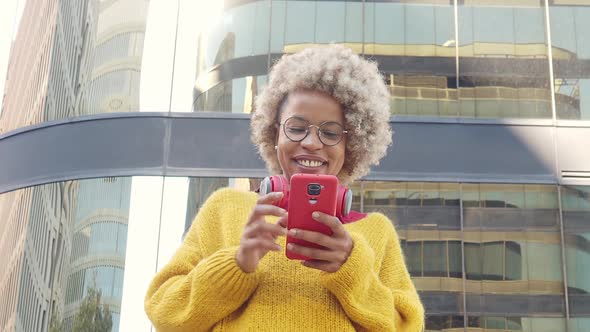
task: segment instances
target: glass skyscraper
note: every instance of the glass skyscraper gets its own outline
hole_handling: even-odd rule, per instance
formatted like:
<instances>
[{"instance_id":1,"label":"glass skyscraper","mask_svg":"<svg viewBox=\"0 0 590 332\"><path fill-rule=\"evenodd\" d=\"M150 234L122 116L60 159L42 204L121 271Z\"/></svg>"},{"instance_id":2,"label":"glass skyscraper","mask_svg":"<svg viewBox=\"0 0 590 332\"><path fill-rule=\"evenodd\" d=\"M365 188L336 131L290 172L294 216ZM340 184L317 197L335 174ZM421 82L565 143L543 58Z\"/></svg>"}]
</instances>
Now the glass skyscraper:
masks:
<instances>
[{"instance_id":1,"label":"glass skyscraper","mask_svg":"<svg viewBox=\"0 0 590 332\"><path fill-rule=\"evenodd\" d=\"M202 204L215 189L229 186L252 191L267 172L249 140L249 114L274 62L283 55L314 45L337 43L377 63L391 92L391 120L394 143L379 166L353 185L353 208L363 212L379 211L390 217L399 233L407 266L426 308L426 331L558 331L577 332L590 331L590 38L590 0L446 0L368 1L227 0L220 2L121 0L27 0L12 42L0 117L0 331L75 331L81 324L91 294L101 294L95 305L102 309L113 331L148 331L152 328L143 311L143 298L149 281L175 251Z\"/></svg>"}]
</instances>

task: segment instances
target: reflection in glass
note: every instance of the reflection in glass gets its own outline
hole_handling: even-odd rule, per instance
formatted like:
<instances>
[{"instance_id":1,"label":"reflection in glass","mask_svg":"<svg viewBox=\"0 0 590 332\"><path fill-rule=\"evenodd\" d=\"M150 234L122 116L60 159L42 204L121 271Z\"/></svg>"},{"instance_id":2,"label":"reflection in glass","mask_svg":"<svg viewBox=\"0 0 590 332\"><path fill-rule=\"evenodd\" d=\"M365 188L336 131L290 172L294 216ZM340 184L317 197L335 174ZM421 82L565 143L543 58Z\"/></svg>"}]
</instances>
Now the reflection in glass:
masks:
<instances>
[{"instance_id":1,"label":"reflection in glass","mask_svg":"<svg viewBox=\"0 0 590 332\"><path fill-rule=\"evenodd\" d=\"M469 315L468 326L489 329L513 329L531 331L538 331L528 326L535 326L545 319L550 320L551 327L559 327L557 331L563 331L563 320L558 319L522 317L520 322L516 317L506 317L500 301L508 301L509 296L526 298L532 307L544 306L542 297L535 297L541 294L563 296L563 284L560 233L557 196L557 187L548 185L490 184L462 184L461 194L463 202L465 267L467 296L478 301L467 301L467 312L476 312L484 308L489 308L485 316ZM526 312L530 309L522 309Z\"/></svg>"},{"instance_id":2,"label":"reflection in glass","mask_svg":"<svg viewBox=\"0 0 590 332\"><path fill-rule=\"evenodd\" d=\"M293 53L314 44L343 43L358 53L362 53L362 40L363 34L362 19L363 3L358 1L344 1L331 2L315 1L272 1L274 15L276 5L276 11L279 16L277 20L272 22L272 30L284 31L284 39L273 33L271 43L271 52Z\"/></svg>"},{"instance_id":3,"label":"reflection in glass","mask_svg":"<svg viewBox=\"0 0 590 332\"><path fill-rule=\"evenodd\" d=\"M447 261L448 255L441 255L441 253L447 253L447 243L439 241L423 241L424 261L423 267L424 272L424 276L431 277L448 277L449 273L447 268L449 263Z\"/></svg>"},{"instance_id":4,"label":"reflection in glass","mask_svg":"<svg viewBox=\"0 0 590 332\"><path fill-rule=\"evenodd\" d=\"M260 76L249 76L219 83L198 96L194 103L194 111L224 112L243 113L250 113L254 108L254 102L256 97L266 83L267 79L267 75Z\"/></svg>"},{"instance_id":5,"label":"reflection in glass","mask_svg":"<svg viewBox=\"0 0 590 332\"><path fill-rule=\"evenodd\" d=\"M202 45L206 45L204 53L204 70L207 70L214 66L235 58L268 53L268 47L269 23L270 7L268 1L254 1L230 8L225 10L220 20L212 29L202 36L203 40Z\"/></svg>"},{"instance_id":6,"label":"reflection in glass","mask_svg":"<svg viewBox=\"0 0 590 332\"><path fill-rule=\"evenodd\" d=\"M89 289L96 289L101 293L103 302L109 305L110 313L120 313L120 305L122 297L123 275L125 263L125 254L127 235L127 227L131 182L131 178L104 178L106 179L80 181L79 185L77 210L75 223L73 229L73 240L70 262L70 272L68 278L66 304L64 315L66 329L70 329L74 323L81 304ZM113 330L118 331L118 321L113 321Z\"/></svg>"},{"instance_id":7,"label":"reflection in glass","mask_svg":"<svg viewBox=\"0 0 590 332\"><path fill-rule=\"evenodd\" d=\"M392 114L436 116L454 116L458 115L456 81L454 15L451 3L438 1L420 1L419 3L379 2L365 2L365 36L363 46L363 54L387 57L382 65L387 82L390 86L392 98L391 105Z\"/></svg>"},{"instance_id":8,"label":"reflection in glass","mask_svg":"<svg viewBox=\"0 0 590 332\"><path fill-rule=\"evenodd\" d=\"M570 318L568 321L568 332L582 332L589 331L590 329L590 318Z\"/></svg>"},{"instance_id":9,"label":"reflection in glass","mask_svg":"<svg viewBox=\"0 0 590 332\"><path fill-rule=\"evenodd\" d=\"M457 315L427 315L425 323L426 331L448 331L448 329L463 329L464 325L464 317Z\"/></svg>"},{"instance_id":10,"label":"reflection in glass","mask_svg":"<svg viewBox=\"0 0 590 332\"><path fill-rule=\"evenodd\" d=\"M192 223L199 209L211 194L218 189L228 186L228 178L204 178L200 177L198 178L189 178L189 184L188 197L187 210L185 222L185 231L187 231Z\"/></svg>"},{"instance_id":11,"label":"reflection in glass","mask_svg":"<svg viewBox=\"0 0 590 332\"><path fill-rule=\"evenodd\" d=\"M488 1L460 3L458 9L459 39L459 108L461 116L489 118L552 118L547 51L545 16L543 2L510 0L501 2Z\"/></svg>"},{"instance_id":12,"label":"reflection in glass","mask_svg":"<svg viewBox=\"0 0 590 332\"><path fill-rule=\"evenodd\" d=\"M590 186L563 186L561 194L562 202L566 257L566 268L568 280L568 290L570 305L570 311L574 317L583 314L587 315L590 301L590 190Z\"/></svg>"},{"instance_id":13,"label":"reflection in glass","mask_svg":"<svg viewBox=\"0 0 590 332\"><path fill-rule=\"evenodd\" d=\"M412 277L418 277L422 276L422 256L423 258L422 249L422 242L418 241L405 241L404 253L406 257L406 262L408 270Z\"/></svg>"},{"instance_id":14,"label":"reflection in glass","mask_svg":"<svg viewBox=\"0 0 590 332\"><path fill-rule=\"evenodd\" d=\"M206 177L196 177L194 178L189 178L189 183L187 209L185 223L185 233L188 231L200 208L210 195L217 190L223 188L228 187L246 191L257 191L260 186L261 179L257 178L228 178Z\"/></svg>"},{"instance_id":15,"label":"reflection in glass","mask_svg":"<svg viewBox=\"0 0 590 332\"><path fill-rule=\"evenodd\" d=\"M586 32L590 30L590 3L575 1L550 2L550 14L554 76L556 109L557 117L561 119L578 120L590 120L590 66L590 46Z\"/></svg>"},{"instance_id":16,"label":"reflection in glass","mask_svg":"<svg viewBox=\"0 0 590 332\"><path fill-rule=\"evenodd\" d=\"M15 191L0 196L0 214L8 213L0 243L1 252L12 259L3 262L6 267L4 277L0 278L0 293L5 302L0 310L0 326L7 330L28 331L45 331L51 326L60 326L63 331L71 331L84 319L84 312L81 308L91 294L100 294L100 302L93 304L109 314L103 319L112 326L112 331L118 331L127 241L127 228L131 179L127 178L101 178L97 179L54 183ZM11 207L6 203L18 203Z\"/></svg>"},{"instance_id":17,"label":"reflection in glass","mask_svg":"<svg viewBox=\"0 0 590 332\"><path fill-rule=\"evenodd\" d=\"M24 9L23 17L30 18L21 20L19 30L11 56L10 73L11 79L7 81L2 116L0 120L0 133L36 123L84 115L111 112L130 112L139 110L139 81L148 2L141 0L112 0L107 5L97 1L57 1L57 10L51 10L51 4L28 2Z\"/></svg>"},{"instance_id":18,"label":"reflection in glass","mask_svg":"<svg viewBox=\"0 0 590 332\"><path fill-rule=\"evenodd\" d=\"M553 48L554 82L550 82L544 1L476 1L458 2L458 36L455 36L455 18L453 2L435 0L414 2L380 1L246 1L227 7L223 17L213 29L200 37L199 75L205 74L213 67L233 59L257 55L292 53L314 44L341 43L359 53L376 58L391 90L391 104L392 114L494 118L552 118L550 84L554 84L558 119L590 119L589 107L590 97L585 97L590 87L587 39L582 32L589 29L590 5L582 2L550 2L550 20ZM458 78L455 58L457 50L459 54ZM115 101L111 107L119 107L120 102ZM120 37L120 43L126 43L125 37Z\"/></svg>"},{"instance_id":19,"label":"reflection in glass","mask_svg":"<svg viewBox=\"0 0 590 332\"><path fill-rule=\"evenodd\" d=\"M459 183L393 182L361 181L361 192L362 212L381 212L388 216L393 223L400 238L407 268L418 290L422 293L433 297L433 305L442 307L445 314L436 311L428 312L426 323L427 331L437 331L453 328L462 328L464 324L462 307L457 305L456 300L462 292L462 257L460 225Z\"/></svg>"}]
</instances>

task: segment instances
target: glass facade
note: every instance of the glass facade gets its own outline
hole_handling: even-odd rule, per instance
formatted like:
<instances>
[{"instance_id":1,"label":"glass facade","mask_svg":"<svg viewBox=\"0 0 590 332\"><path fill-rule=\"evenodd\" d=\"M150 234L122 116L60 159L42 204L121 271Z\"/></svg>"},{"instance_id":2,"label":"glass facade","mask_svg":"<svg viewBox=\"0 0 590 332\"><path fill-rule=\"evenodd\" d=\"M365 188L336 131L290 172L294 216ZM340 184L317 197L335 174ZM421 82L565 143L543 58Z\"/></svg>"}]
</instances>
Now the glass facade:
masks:
<instances>
[{"instance_id":1,"label":"glass facade","mask_svg":"<svg viewBox=\"0 0 590 332\"><path fill-rule=\"evenodd\" d=\"M193 43L195 68L190 84L176 84L183 67L178 64L169 84L170 93L187 90L192 106L183 111L213 112L203 115L215 120L248 118L215 112L250 114L257 95L267 83L269 68L283 54L295 52L311 45L337 43L377 62L390 91L393 120L411 116L418 134L422 122L459 117L458 126L470 126L466 118L502 125L504 119L528 119L518 125L532 127L556 118L550 129L587 129L590 118L590 39L590 2L579 0L442 0L372 1L226 0L220 19L192 39L185 37L178 17L174 38L179 50ZM385 213L397 227L408 269L426 307L426 331L556 331L579 332L590 331L590 188L586 179L563 180L559 175L542 184L513 174L503 175L514 181L477 180L466 165L449 180L436 177L437 165L432 163L431 172L405 177L406 173L379 173L371 179L353 182L353 210ZM93 175L93 179L56 178L43 185L19 184L18 189L0 194L0 316L0 331L71 331L79 329L84 307L92 298L103 311L112 331L145 330L138 322L147 321L142 306L146 284L177 247L205 200L220 187L256 190L263 170L250 165L241 169L216 157L227 149L206 143L182 141L181 126L169 127L170 136L179 136L180 146L209 161L191 169L189 163L162 161L171 169L190 168L190 177L134 176ZM12 45L0 115L0 152L7 134L22 130L24 138L40 124L84 116L91 121L95 115L140 112L140 87L149 42L148 16L157 18L147 0L80 1L74 0L27 1ZM241 130L236 121L219 131L228 141L239 139L228 133ZM547 160L531 148L530 158L546 164ZM178 0L179 18L183 11L189 0ZM567 154L568 146L558 145L553 152ZM497 146L486 146L492 159ZM533 136L517 141L528 146ZM174 96L164 102L173 106ZM48 158L48 163L65 162ZM474 147L480 137L473 136Z\"/></svg>"},{"instance_id":2,"label":"glass facade","mask_svg":"<svg viewBox=\"0 0 590 332\"><path fill-rule=\"evenodd\" d=\"M108 2L86 0L82 1L61 0L46 2L25 1L22 18L18 27L9 62L0 121L0 134L29 125L55 120L102 113L139 111L139 85L148 2L144 0L120 0ZM25 108L29 112L20 112Z\"/></svg>"},{"instance_id":3,"label":"glass facade","mask_svg":"<svg viewBox=\"0 0 590 332\"><path fill-rule=\"evenodd\" d=\"M196 90L194 111L251 112L251 105L235 104L235 100L250 100L261 88L260 76L264 77L272 63L281 54L294 52L310 45L334 43L343 44L360 54L377 61L392 93L391 109L392 115L412 115L442 117L547 119L553 118L551 84L555 91L556 115L558 119L588 120L584 91L590 87L586 82L587 70L584 55L586 17L590 11L590 4L578 1L549 1L550 7L546 9L544 1L459 1L455 9L452 1L260 1L228 2L218 25L200 36L199 75L204 76L226 69L227 75ZM256 66L241 65L239 60L251 56L250 63L257 62ZM549 37L550 33L552 46L550 60ZM231 99L233 107L227 106ZM552 78L550 67L554 70Z\"/></svg>"},{"instance_id":4,"label":"glass facade","mask_svg":"<svg viewBox=\"0 0 590 332\"><path fill-rule=\"evenodd\" d=\"M537 331L565 331L566 310L564 286L566 281L569 300L570 331L585 331L588 327L589 299L587 237L590 212L590 186L572 186L454 183L357 181L351 187L354 191L354 209L364 212L382 212L393 221L400 236L407 266L427 308L427 331L444 331L453 329ZM52 323L43 302L51 300L51 309L58 313L65 331L70 331L78 318L81 302L91 289L99 291L112 316L113 331L117 331L122 298L131 186L132 178L101 178L64 182L23 189L0 195L1 211L8 221L2 235L11 241L2 243L17 249L7 259L1 297L8 300L0 322L6 328L12 321L16 330L35 330ZM202 204L213 191L228 186L248 191L255 190L261 181L257 178L183 178L187 188L181 195L164 194L162 202L180 198L186 202L185 217L178 221L186 231ZM169 222L162 204L158 223ZM565 243L560 238L560 213L563 218ZM48 292L39 292L41 285L47 288ZM567 281L563 277L563 265L567 273ZM560 209L558 190L562 191ZM561 261L564 247L566 262Z\"/></svg>"},{"instance_id":5,"label":"glass facade","mask_svg":"<svg viewBox=\"0 0 590 332\"><path fill-rule=\"evenodd\" d=\"M101 301L95 304L109 312L113 331L118 331L125 261L131 178L111 178L104 178L62 182L27 188L0 195L0 207L5 225L2 230L2 253L11 253L3 258L5 269L0 282L0 293L4 304L0 314L0 324L2 330L31 331L44 331L52 327L65 331L72 331L74 326L86 318L81 308L88 293L94 291L101 294Z\"/></svg>"}]
</instances>

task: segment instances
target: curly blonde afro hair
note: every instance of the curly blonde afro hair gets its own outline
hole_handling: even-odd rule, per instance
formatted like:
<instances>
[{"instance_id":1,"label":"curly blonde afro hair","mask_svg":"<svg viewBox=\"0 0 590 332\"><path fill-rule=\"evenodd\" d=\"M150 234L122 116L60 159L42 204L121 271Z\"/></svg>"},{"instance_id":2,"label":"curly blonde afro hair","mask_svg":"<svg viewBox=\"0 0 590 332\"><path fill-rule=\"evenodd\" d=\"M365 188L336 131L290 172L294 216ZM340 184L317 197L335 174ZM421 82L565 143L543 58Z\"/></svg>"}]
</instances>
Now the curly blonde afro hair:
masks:
<instances>
[{"instance_id":1,"label":"curly blonde afro hair","mask_svg":"<svg viewBox=\"0 0 590 332\"><path fill-rule=\"evenodd\" d=\"M271 174L282 174L275 148L281 104L292 91L311 90L319 91L331 96L341 105L344 112L347 135L344 165L337 176L342 184L347 184L367 174L372 165L378 165L381 158L385 156L388 147L392 142L392 133L388 122L390 117L390 94L375 63L366 60L355 54L349 49L339 45L310 47L297 53L283 56L273 67L269 76L269 82L260 95L256 98L255 109L251 119L251 140L257 147Z\"/></svg>"}]
</instances>

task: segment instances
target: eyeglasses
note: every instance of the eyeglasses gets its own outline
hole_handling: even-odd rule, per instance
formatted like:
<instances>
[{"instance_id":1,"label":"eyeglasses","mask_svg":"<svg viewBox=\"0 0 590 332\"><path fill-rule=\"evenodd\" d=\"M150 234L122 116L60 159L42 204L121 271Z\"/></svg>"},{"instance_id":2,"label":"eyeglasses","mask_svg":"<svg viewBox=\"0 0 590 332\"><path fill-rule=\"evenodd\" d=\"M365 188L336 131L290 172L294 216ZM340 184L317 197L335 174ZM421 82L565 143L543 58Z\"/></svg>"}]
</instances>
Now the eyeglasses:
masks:
<instances>
[{"instance_id":1,"label":"eyeglasses","mask_svg":"<svg viewBox=\"0 0 590 332\"><path fill-rule=\"evenodd\" d=\"M324 145L329 146L337 145L348 132L343 129L342 125L336 122L325 122L318 126L309 124L309 122L301 118L295 117L292 117L279 124L283 126L284 133L288 139L295 142L299 142L303 140L308 136L311 127L316 127L318 136L320 140Z\"/></svg>"}]
</instances>

